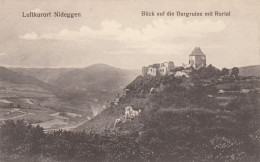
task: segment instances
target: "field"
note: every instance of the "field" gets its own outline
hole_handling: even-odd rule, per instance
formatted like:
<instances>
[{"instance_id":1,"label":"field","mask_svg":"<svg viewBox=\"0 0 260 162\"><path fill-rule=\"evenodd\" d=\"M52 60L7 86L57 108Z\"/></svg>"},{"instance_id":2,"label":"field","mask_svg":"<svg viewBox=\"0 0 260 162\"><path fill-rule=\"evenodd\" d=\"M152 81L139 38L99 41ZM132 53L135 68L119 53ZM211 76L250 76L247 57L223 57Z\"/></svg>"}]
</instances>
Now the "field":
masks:
<instances>
[{"instance_id":1,"label":"field","mask_svg":"<svg viewBox=\"0 0 260 162\"><path fill-rule=\"evenodd\" d=\"M216 88L218 92L216 96L214 96L217 100L219 105L224 106L228 105L231 101L232 101L238 96L243 95L241 94L246 94L253 90L257 90L259 94L260 90L260 81L258 80L243 80L241 81L229 83L224 83L216 85Z\"/></svg>"},{"instance_id":2,"label":"field","mask_svg":"<svg viewBox=\"0 0 260 162\"><path fill-rule=\"evenodd\" d=\"M0 81L0 122L11 119L24 119L28 123L35 125L39 125L45 129L45 131L56 130L60 129L71 130L89 120L92 115L87 106L80 107L72 107L73 104L65 101L65 102L58 98L51 92L35 85L29 84L15 84L8 82L4 81Z\"/></svg>"}]
</instances>

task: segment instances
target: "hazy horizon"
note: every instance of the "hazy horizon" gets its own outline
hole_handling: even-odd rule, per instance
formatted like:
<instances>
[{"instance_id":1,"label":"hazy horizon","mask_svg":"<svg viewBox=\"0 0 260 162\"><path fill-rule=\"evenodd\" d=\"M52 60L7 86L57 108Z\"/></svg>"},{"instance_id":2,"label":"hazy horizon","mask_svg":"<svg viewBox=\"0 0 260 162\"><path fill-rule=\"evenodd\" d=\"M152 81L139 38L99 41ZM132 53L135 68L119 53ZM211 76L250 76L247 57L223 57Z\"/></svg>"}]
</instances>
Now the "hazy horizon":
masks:
<instances>
[{"instance_id":1,"label":"hazy horizon","mask_svg":"<svg viewBox=\"0 0 260 162\"><path fill-rule=\"evenodd\" d=\"M8 66L0 65L0 67L11 68L9 69L16 68L32 69L81 69L89 67L95 65L100 65L104 63L94 63L96 64L86 65L88 66L76 67L31 67L15 66ZM140 70L140 73L142 69L141 68L143 67L137 68L129 68L119 67L107 64L103 64L106 65L116 68L119 68L125 70ZM254 64L256 65L239 66L233 66L236 67L240 68L243 67L256 66L260 66L259 64ZM223 68L228 68L226 67L218 67L213 64L210 64L221 70ZM234 67L230 67L229 69L233 68ZM208 63L207 66L209 65Z\"/></svg>"}]
</instances>

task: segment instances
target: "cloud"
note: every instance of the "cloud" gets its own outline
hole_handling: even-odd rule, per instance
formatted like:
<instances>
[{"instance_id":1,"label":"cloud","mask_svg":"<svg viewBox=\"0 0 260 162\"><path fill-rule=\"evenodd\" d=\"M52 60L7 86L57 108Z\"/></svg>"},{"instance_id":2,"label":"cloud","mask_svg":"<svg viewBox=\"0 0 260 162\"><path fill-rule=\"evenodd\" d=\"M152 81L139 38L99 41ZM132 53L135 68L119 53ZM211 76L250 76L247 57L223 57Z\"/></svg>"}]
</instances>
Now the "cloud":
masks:
<instances>
[{"instance_id":1,"label":"cloud","mask_svg":"<svg viewBox=\"0 0 260 162\"><path fill-rule=\"evenodd\" d=\"M144 28L140 29L128 28L122 28L122 26L119 22L108 20L101 22L101 29L93 29L87 26L83 26L78 30L74 30L63 29L56 33L45 33L39 36L34 32L28 33L21 37L21 39L30 39L28 40L37 39L46 39L69 40L80 40L107 39L111 39L123 41L144 41L157 40L177 37L181 37L200 36L204 34L217 32L221 31L225 29L225 25L223 21L217 21L205 20L197 21L199 20L189 21L185 21L182 19L167 20L160 19L154 20L151 24L147 24Z\"/></svg>"},{"instance_id":2,"label":"cloud","mask_svg":"<svg viewBox=\"0 0 260 162\"><path fill-rule=\"evenodd\" d=\"M100 46L104 45L106 41L110 41L116 42L114 46L118 46L119 43L121 47L115 48L113 50L107 51L106 50L107 54L114 54L118 53L125 54L130 54L137 51L142 53L159 54L170 54L173 50L176 53L180 53L185 47L180 43L172 42L178 40L194 40L201 37L224 30L226 26L223 21L201 20L187 21L180 19L168 20L159 19L153 21L149 24L140 29L125 27L120 23L116 21L112 20L106 20L100 23L100 28L94 29L88 26L83 26L76 30L63 29L56 33L45 33L38 35L34 32L27 33L20 37L20 39L29 40L47 39L54 40L63 40L82 41L86 41L92 44L98 44Z\"/></svg>"},{"instance_id":3,"label":"cloud","mask_svg":"<svg viewBox=\"0 0 260 162\"><path fill-rule=\"evenodd\" d=\"M167 20L159 19L160 20L155 20L150 24L148 25L142 30L144 34L142 35L148 39L156 39L166 37L181 37L200 36L209 33L218 32L224 29L225 29L225 24L221 21L216 21L216 22L209 20L202 20L200 21L196 20L192 21L188 21L186 22L182 19Z\"/></svg>"},{"instance_id":4,"label":"cloud","mask_svg":"<svg viewBox=\"0 0 260 162\"><path fill-rule=\"evenodd\" d=\"M41 38L39 37L38 36L35 32L29 32L31 33L27 33L24 35L19 37L20 39L29 40L36 40Z\"/></svg>"}]
</instances>

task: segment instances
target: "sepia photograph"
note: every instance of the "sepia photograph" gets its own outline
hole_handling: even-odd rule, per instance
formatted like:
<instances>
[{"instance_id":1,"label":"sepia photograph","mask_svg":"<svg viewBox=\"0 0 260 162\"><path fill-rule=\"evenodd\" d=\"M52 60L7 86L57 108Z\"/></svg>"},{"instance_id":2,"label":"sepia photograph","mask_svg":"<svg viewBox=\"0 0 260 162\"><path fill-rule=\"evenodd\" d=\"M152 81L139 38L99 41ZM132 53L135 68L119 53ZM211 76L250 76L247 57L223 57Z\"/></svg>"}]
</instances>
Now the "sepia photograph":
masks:
<instances>
[{"instance_id":1,"label":"sepia photograph","mask_svg":"<svg viewBox=\"0 0 260 162\"><path fill-rule=\"evenodd\" d=\"M260 162L260 1L252 0L114 0L0 0L0 162Z\"/></svg>"}]
</instances>

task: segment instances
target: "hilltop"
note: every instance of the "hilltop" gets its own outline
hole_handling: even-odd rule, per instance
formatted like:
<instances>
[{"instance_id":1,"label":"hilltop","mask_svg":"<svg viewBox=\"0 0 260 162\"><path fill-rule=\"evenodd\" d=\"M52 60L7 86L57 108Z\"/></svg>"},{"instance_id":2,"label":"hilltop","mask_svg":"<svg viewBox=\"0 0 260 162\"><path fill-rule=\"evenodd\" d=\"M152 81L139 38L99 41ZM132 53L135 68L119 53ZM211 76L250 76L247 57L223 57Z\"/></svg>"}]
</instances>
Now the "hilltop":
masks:
<instances>
[{"instance_id":1,"label":"hilltop","mask_svg":"<svg viewBox=\"0 0 260 162\"><path fill-rule=\"evenodd\" d=\"M147 112L156 107L156 109L171 109L175 110L182 109L196 111L197 108L200 111L211 111L222 110L235 99L235 97L244 91L248 92L248 91L260 88L260 82L256 80L248 81L243 80L239 81L229 80L219 80L215 78L221 76L213 76L214 72L207 70L207 75L205 75L205 71L200 69L193 71L190 78L182 77L175 77L174 75L158 76L139 76L124 88L128 90L126 95L121 96L119 99L120 100L119 105L115 105L105 110L84 125L77 128L79 130L84 129L88 131L90 130L103 131L107 129L113 129L114 124L116 119L123 115L125 110L123 109L127 106L130 106L137 110L140 109L144 112ZM208 69L216 70L216 73L221 73L215 68L209 65ZM212 109L208 110L208 105L211 105ZM138 124L134 121L134 125ZM223 90L228 91L223 93ZM233 92L234 90L238 91Z\"/></svg>"},{"instance_id":2,"label":"hilltop","mask_svg":"<svg viewBox=\"0 0 260 162\"><path fill-rule=\"evenodd\" d=\"M255 161L251 159L258 159L257 153L260 148L260 141L254 137L259 137L260 124L260 109L259 111L260 97L259 93L260 87L260 81L256 79L248 80L235 80L233 79L216 81L219 76L220 71L210 65L204 69L194 70L190 73L189 77L175 77L174 75L156 76L139 76L135 80L125 87L125 94L119 98L118 104L113 104L98 115L85 124L78 127L77 131L81 130L99 132L113 131L120 134L125 134L132 135L145 145L145 149L154 152L153 156L157 156L161 161L189 161L193 159L210 161L228 161L232 160L243 161ZM127 111L125 109L130 106L134 111L141 110L138 116L125 120ZM210 75L205 75L204 70L206 70Z\"/></svg>"},{"instance_id":3,"label":"hilltop","mask_svg":"<svg viewBox=\"0 0 260 162\"><path fill-rule=\"evenodd\" d=\"M242 76L256 76L260 77L260 65L252 65L254 66L250 66L240 67L239 70L239 74Z\"/></svg>"},{"instance_id":4,"label":"hilltop","mask_svg":"<svg viewBox=\"0 0 260 162\"><path fill-rule=\"evenodd\" d=\"M193 95L188 92L192 92L194 88L191 83L192 82L190 78L182 79L184 78L176 78L172 75L168 76L155 76L157 77L147 76L148 77L139 76L125 88L129 90L126 95L120 97L118 106L114 105L108 108L103 111L98 115L84 125L79 127L78 130L84 129L87 131L92 130L99 131L103 131L107 129L113 129L114 124L116 119L123 115L125 110L123 109L127 106L130 106L137 110L140 109L144 112L147 112L156 107L158 108L156 109L172 107L173 106L177 108L186 107L190 107L191 98L187 99ZM213 89L211 86L206 89ZM152 88L155 91L151 91ZM201 95L197 97L202 97ZM163 85L163 87L160 86ZM136 122L133 123L136 124Z\"/></svg>"}]
</instances>

